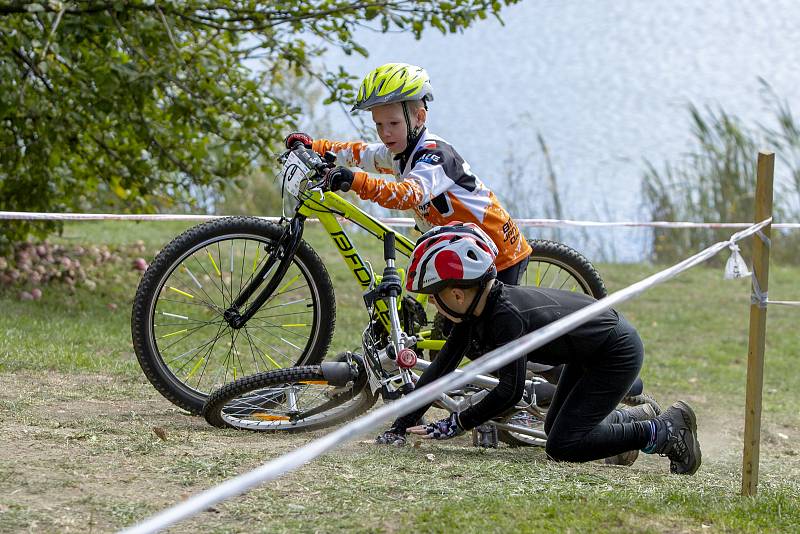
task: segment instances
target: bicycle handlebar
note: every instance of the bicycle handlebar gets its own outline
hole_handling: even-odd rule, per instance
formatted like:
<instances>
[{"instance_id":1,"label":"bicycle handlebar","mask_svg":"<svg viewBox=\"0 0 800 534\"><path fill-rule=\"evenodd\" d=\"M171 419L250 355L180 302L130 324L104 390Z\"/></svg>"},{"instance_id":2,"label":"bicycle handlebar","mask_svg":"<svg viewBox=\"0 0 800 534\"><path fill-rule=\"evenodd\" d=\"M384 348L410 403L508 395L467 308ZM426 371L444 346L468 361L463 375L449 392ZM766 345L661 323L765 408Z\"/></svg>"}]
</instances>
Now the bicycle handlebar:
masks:
<instances>
[{"instance_id":1,"label":"bicycle handlebar","mask_svg":"<svg viewBox=\"0 0 800 534\"><path fill-rule=\"evenodd\" d=\"M314 186L322 185L326 191L330 185L327 182L327 171L334 167L335 156L332 152L328 152L321 158L317 153L306 147L306 145L300 141L295 141L291 147L290 151L296 151L301 160L316 171L318 176L322 181ZM350 183L345 182L340 187L341 191L346 192L350 190Z\"/></svg>"},{"instance_id":2,"label":"bicycle handlebar","mask_svg":"<svg viewBox=\"0 0 800 534\"><path fill-rule=\"evenodd\" d=\"M395 234L392 232L387 232L384 236L384 258L386 261L391 260L395 260Z\"/></svg>"}]
</instances>

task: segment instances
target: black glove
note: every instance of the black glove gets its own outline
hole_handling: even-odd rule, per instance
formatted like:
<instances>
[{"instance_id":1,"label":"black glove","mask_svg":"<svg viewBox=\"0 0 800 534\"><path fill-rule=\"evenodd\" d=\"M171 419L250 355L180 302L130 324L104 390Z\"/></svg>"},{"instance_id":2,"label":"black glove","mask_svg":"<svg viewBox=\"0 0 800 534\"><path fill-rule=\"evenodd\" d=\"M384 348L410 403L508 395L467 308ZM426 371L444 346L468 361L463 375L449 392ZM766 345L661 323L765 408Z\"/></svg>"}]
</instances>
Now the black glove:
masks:
<instances>
[{"instance_id":1,"label":"black glove","mask_svg":"<svg viewBox=\"0 0 800 534\"><path fill-rule=\"evenodd\" d=\"M406 443L405 430L397 427L393 427L376 437L375 442L376 444L400 446L404 446Z\"/></svg>"},{"instance_id":2,"label":"black glove","mask_svg":"<svg viewBox=\"0 0 800 534\"><path fill-rule=\"evenodd\" d=\"M327 175L328 186L331 191L341 191L346 192L350 190L354 177L354 173L345 167L336 167L330 171Z\"/></svg>"},{"instance_id":3,"label":"black glove","mask_svg":"<svg viewBox=\"0 0 800 534\"><path fill-rule=\"evenodd\" d=\"M465 431L460 425L458 419L458 414L454 412L449 417L430 424L416 426L408 429L411 433L417 434L429 439L446 440L457 436Z\"/></svg>"},{"instance_id":4,"label":"black glove","mask_svg":"<svg viewBox=\"0 0 800 534\"><path fill-rule=\"evenodd\" d=\"M284 143L287 149L293 149L296 142L301 142L306 148L311 149L313 140L310 135L300 132L292 132L285 138Z\"/></svg>"}]
</instances>

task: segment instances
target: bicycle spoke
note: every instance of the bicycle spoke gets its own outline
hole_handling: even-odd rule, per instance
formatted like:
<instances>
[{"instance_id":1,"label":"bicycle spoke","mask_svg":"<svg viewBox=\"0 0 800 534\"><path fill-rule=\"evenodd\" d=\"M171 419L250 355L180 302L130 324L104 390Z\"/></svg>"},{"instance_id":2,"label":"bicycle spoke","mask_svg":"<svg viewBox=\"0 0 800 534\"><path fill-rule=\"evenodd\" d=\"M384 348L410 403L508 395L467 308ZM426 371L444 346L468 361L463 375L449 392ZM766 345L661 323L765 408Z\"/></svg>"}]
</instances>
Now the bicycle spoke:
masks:
<instances>
[{"instance_id":1,"label":"bicycle spoke","mask_svg":"<svg viewBox=\"0 0 800 534\"><path fill-rule=\"evenodd\" d=\"M269 348L283 357L286 364L291 365L295 362L297 358L292 358L278 349L278 348L266 342L255 335L252 332L248 332L248 335L252 337L256 341L264 346ZM269 356L265 353L266 356L273 361ZM277 367L283 367L282 365Z\"/></svg>"},{"instance_id":2,"label":"bicycle spoke","mask_svg":"<svg viewBox=\"0 0 800 534\"><path fill-rule=\"evenodd\" d=\"M244 333L250 348L250 353L253 359L254 364L256 369L256 373L261 372L258 361L256 358L257 354L256 348L248 332L245 329ZM268 367L265 365L264 369L266 370ZM263 363L266 364L266 361L262 360Z\"/></svg>"},{"instance_id":3,"label":"bicycle spoke","mask_svg":"<svg viewBox=\"0 0 800 534\"><path fill-rule=\"evenodd\" d=\"M274 369L278 369L283 367L275 361L268 353L257 345L253 340L253 336L245 329L245 333L251 345L255 351L253 355L258 354L267 369L267 362L262 357L262 355L267 358L272 365Z\"/></svg>"},{"instance_id":4,"label":"bicycle spoke","mask_svg":"<svg viewBox=\"0 0 800 534\"><path fill-rule=\"evenodd\" d=\"M207 347L222 336L219 333L223 330L220 328L216 337L202 344L190 349L187 351L169 360L165 360L165 363L170 364L175 362L187 356L193 352L201 350Z\"/></svg>"},{"instance_id":5,"label":"bicycle spoke","mask_svg":"<svg viewBox=\"0 0 800 534\"><path fill-rule=\"evenodd\" d=\"M223 290L219 287L217 285L215 281L215 277L211 275L200 260L199 260L194 253L191 257L195 261L205 274L208 278L215 290L219 291L222 296L223 305L219 308L224 309L224 294ZM214 299L209 296L209 297L213 303ZM208 256L210 259L210 254Z\"/></svg>"},{"instance_id":6,"label":"bicycle spoke","mask_svg":"<svg viewBox=\"0 0 800 534\"><path fill-rule=\"evenodd\" d=\"M247 257L247 248L248 242L246 239L244 242L244 247L242 255L241 270L240 272L238 293L236 294L241 294L243 286L244 276L244 270L245 260ZM233 269L233 261L232 263L232 271Z\"/></svg>"},{"instance_id":7,"label":"bicycle spoke","mask_svg":"<svg viewBox=\"0 0 800 534\"><path fill-rule=\"evenodd\" d=\"M159 337L159 339L164 339L180 333L187 334L182 337L176 340L174 340L169 344L163 347L162 346L162 351L168 350L177 344L186 339L195 332L200 329L208 325L203 325L198 327L190 329L186 329L172 333L166 334ZM221 327L223 324L221 322Z\"/></svg>"},{"instance_id":8,"label":"bicycle spoke","mask_svg":"<svg viewBox=\"0 0 800 534\"><path fill-rule=\"evenodd\" d=\"M220 339L223 328L221 324L217 334L211 342L209 347L204 356L203 355L191 369L184 379L185 382L188 382L202 366L202 370L197 382L198 387L201 381L210 358L210 356L217 341ZM184 365L178 369L178 372L182 372L186 365L185 363Z\"/></svg>"},{"instance_id":9,"label":"bicycle spoke","mask_svg":"<svg viewBox=\"0 0 800 534\"><path fill-rule=\"evenodd\" d=\"M294 331L290 330L285 327L305 327L311 325L301 324L296 324L278 325L265 320L262 321L267 324L265 326L259 325L254 327L256 328L264 330L270 333L269 328L276 328L283 331L298 337L302 337L304 335Z\"/></svg>"},{"instance_id":10,"label":"bicycle spoke","mask_svg":"<svg viewBox=\"0 0 800 534\"><path fill-rule=\"evenodd\" d=\"M265 255L263 259L259 259L260 256L261 246L256 246L256 257L253 262L252 272L248 276L247 280L242 283L240 287L247 287L253 280L255 276L260 270L263 264L269 259L270 255ZM243 260L243 267L245 263Z\"/></svg>"},{"instance_id":11,"label":"bicycle spoke","mask_svg":"<svg viewBox=\"0 0 800 534\"><path fill-rule=\"evenodd\" d=\"M160 314L170 318L181 319L181 322L169 323L164 322L154 323L154 327L178 326L195 325L213 325L218 324L225 321L221 320L217 321L204 321L192 319L186 316L182 316L165 312L160 312Z\"/></svg>"},{"instance_id":12,"label":"bicycle spoke","mask_svg":"<svg viewBox=\"0 0 800 534\"><path fill-rule=\"evenodd\" d=\"M262 317L257 315L250 320L261 320L270 318L279 317L298 315L309 314L314 312L309 310L304 310L304 311L284 313L282 314L267 315Z\"/></svg>"},{"instance_id":13,"label":"bicycle spoke","mask_svg":"<svg viewBox=\"0 0 800 534\"><path fill-rule=\"evenodd\" d=\"M213 356L213 351L216 346L218 341L223 337L224 333L220 334L223 330L223 326L221 324L220 330L209 347L207 352L203 359L202 369L200 370L200 374L196 383L198 388L202 382L209 364ZM187 381L198 370L195 368L190 373L187 377ZM227 332L227 329L224 330ZM212 386L214 385L212 382Z\"/></svg>"},{"instance_id":14,"label":"bicycle spoke","mask_svg":"<svg viewBox=\"0 0 800 534\"><path fill-rule=\"evenodd\" d=\"M186 264L182 263L179 271L184 269L191 279L193 281L206 297L208 300L203 302L207 302L209 306L222 311L223 308L215 304L214 299L207 293L205 289L200 282L194 275Z\"/></svg>"}]
</instances>

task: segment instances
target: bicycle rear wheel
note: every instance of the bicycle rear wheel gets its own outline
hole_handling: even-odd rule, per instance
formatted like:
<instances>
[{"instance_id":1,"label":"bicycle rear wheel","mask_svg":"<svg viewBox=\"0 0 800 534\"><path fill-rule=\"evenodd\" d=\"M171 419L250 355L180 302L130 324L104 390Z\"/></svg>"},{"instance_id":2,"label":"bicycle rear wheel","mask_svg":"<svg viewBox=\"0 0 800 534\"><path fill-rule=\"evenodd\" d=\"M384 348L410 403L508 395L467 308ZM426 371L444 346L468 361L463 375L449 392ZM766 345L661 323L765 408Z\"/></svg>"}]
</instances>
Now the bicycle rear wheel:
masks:
<instances>
[{"instance_id":1,"label":"bicycle rear wheel","mask_svg":"<svg viewBox=\"0 0 800 534\"><path fill-rule=\"evenodd\" d=\"M590 261L581 254L567 245L553 241L540 239L527 239L533 249L525 272L520 282L521 286L532 286L562 289L572 291L580 291L599 299L605 297L607 292L602 278ZM445 338L445 317L437 313L433 320L430 338L435 340ZM429 359L434 360L439 350L429 350Z\"/></svg>"},{"instance_id":2,"label":"bicycle rear wheel","mask_svg":"<svg viewBox=\"0 0 800 534\"><path fill-rule=\"evenodd\" d=\"M528 266L519 285L553 288L574 291L581 291L598 299L605 297L607 292L602 278L590 261L581 254L567 245L553 241L540 239L529 239L529 243L533 250L530 256Z\"/></svg>"},{"instance_id":3,"label":"bicycle rear wheel","mask_svg":"<svg viewBox=\"0 0 800 534\"><path fill-rule=\"evenodd\" d=\"M520 410L503 417L500 422L520 427L544 431L544 423L547 413L547 408L535 407L527 410ZM505 430L498 429L498 439L513 447L536 446L545 446L546 440L510 430ZM648 404L652 407L656 414L660 414L662 410L659 404L653 397L646 393L633 396L628 396L623 399L622 405L633 406Z\"/></svg>"},{"instance_id":4,"label":"bicycle rear wheel","mask_svg":"<svg viewBox=\"0 0 800 534\"><path fill-rule=\"evenodd\" d=\"M224 318L233 301L256 276L270 256L281 252L278 244L284 228L257 218L231 217L216 220L193 227L174 239L159 253L143 276L134 299L131 328L134 348L144 373L157 390L173 403L198 415L209 393L224 384L240 377L274 369L319 362L324 358L332 337L335 320L335 303L332 284L322 261L306 242L302 241L285 275L270 298L244 326L235 328ZM261 285L269 282L273 268Z\"/></svg>"},{"instance_id":5,"label":"bicycle rear wheel","mask_svg":"<svg viewBox=\"0 0 800 534\"><path fill-rule=\"evenodd\" d=\"M358 380L343 387L336 387L327 382L319 366L301 366L258 374L240 379L221 388L209 397L203 411L203 416L211 425L224 428L229 427L254 431L271 432L300 432L328 427L353 418L367 411L376 402L376 397L365 384L366 380Z\"/></svg>"}]
</instances>

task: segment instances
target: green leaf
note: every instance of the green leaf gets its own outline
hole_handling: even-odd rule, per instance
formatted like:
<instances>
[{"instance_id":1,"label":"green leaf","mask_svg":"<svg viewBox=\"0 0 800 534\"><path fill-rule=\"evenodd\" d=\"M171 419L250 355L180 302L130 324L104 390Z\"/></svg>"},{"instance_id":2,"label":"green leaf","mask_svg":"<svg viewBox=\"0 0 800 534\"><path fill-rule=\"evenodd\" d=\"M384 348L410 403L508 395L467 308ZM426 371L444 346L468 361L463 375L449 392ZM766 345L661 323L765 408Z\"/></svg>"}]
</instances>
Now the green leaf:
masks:
<instances>
[{"instance_id":1,"label":"green leaf","mask_svg":"<svg viewBox=\"0 0 800 534\"><path fill-rule=\"evenodd\" d=\"M368 21L372 20L380 14L380 9L376 7L372 6L366 8L365 13L365 19Z\"/></svg>"}]
</instances>

